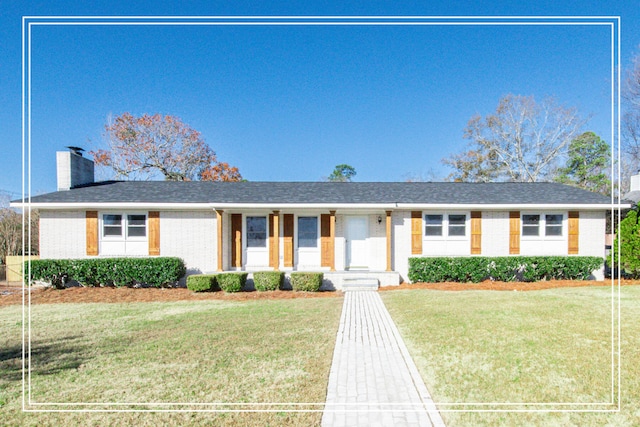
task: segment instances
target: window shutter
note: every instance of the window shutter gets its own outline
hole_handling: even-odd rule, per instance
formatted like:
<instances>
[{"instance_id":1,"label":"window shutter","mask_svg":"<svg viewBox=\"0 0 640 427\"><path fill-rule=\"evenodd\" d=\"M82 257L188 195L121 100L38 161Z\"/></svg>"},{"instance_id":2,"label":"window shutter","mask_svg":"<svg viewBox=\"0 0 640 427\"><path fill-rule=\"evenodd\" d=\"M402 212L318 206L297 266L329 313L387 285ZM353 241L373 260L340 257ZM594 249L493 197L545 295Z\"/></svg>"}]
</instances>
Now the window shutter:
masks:
<instances>
[{"instance_id":1,"label":"window shutter","mask_svg":"<svg viewBox=\"0 0 640 427\"><path fill-rule=\"evenodd\" d=\"M232 251L231 255L232 259L231 262L233 267L242 267L242 214L232 214L231 217Z\"/></svg>"},{"instance_id":2,"label":"window shutter","mask_svg":"<svg viewBox=\"0 0 640 427\"><path fill-rule=\"evenodd\" d=\"M422 246L422 235L423 231L422 218L422 211L411 211L411 254L422 254L423 249Z\"/></svg>"},{"instance_id":3,"label":"window shutter","mask_svg":"<svg viewBox=\"0 0 640 427\"><path fill-rule=\"evenodd\" d=\"M284 267L293 267L294 262L293 255L293 246L294 224L294 214L283 214L283 228L284 258Z\"/></svg>"},{"instance_id":4,"label":"window shutter","mask_svg":"<svg viewBox=\"0 0 640 427\"><path fill-rule=\"evenodd\" d=\"M482 215L481 211L471 211L471 254L481 254L482 223Z\"/></svg>"},{"instance_id":5,"label":"window shutter","mask_svg":"<svg viewBox=\"0 0 640 427\"><path fill-rule=\"evenodd\" d=\"M509 241L509 254L515 255L520 254L520 211L509 211L509 224L510 228Z\"/></svg>"},{"instance_id":6,"label":"window shutter","mask_svg":"<svg viewBox=\"0 0 640 427\"><path fill-rule=\"evenodd\" d=\"M331 257L333 256L332 250L331 239L331 232L330 227L331 215L327 214L321 214L321 267L331 267L332 263Z\"/></svg>"},{"instance_id":7,"label":"window shutter","mask_svg":"<svg viewBox=\"0 0 640 427\"><path fill-rule=\"evenodd\" d=\"M277 270L278 266L278 250L277 252L278 239L276 235L275 237L276 216L275 214L269 214L269 266Z\"/></svg>"},{"instance_id":8,"label":"window shutter","mask_svg":"<svg viewBox=\"0 0 640 427\"><path fill-rule=\"evenodd\" d=\"M148 211L148 236L149 256L160 256L160 215L159 211Z\"/></svg>"},{"instance_id":9,"label":"window shutter","mask_svg":"<svg viewBox=\"0 0 640 427\"><path fill-rule=\"evenodd\" d=\"M568 255L579 254L579 211L568 211Z\"/></svg>"},{"instance_id":10,"label":"window shutter","mask_svg":"<svg viewBox=\"0 0 640 427\"><path fill-rule=\"evenodd\" d=\"M98 211L86 211L86 256L97 256L99 251L98 250L98 236L99 232L98 219Z\"/></svg>"}]
</instances>

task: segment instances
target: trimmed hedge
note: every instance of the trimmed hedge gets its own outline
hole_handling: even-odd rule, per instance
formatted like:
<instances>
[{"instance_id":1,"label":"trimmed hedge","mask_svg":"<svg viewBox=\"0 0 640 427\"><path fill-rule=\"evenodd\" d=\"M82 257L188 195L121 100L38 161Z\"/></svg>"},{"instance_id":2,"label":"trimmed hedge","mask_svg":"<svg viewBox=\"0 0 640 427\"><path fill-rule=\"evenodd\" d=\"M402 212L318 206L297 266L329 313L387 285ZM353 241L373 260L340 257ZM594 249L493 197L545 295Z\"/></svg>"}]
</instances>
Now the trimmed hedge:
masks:
<instances>
[{"instance_id":1,"label":"trimmed hedge","mask_svg":"<svg viewBox=\"0 0 640 427\"><path fill-rule=\"evenodd\" d=\"M291 286L294 291L298 291L317 292L322 284L323 280L323 273L303 272L291 272Z\"/></svg>"},{"instance_id":2,"label":"trimmed hedge","mask_svg":"<svg viewBox=\"0 0 640 427\"><path fill-rule=\"evenodd\" d=\"M216 275L216 280L220 288L226 292L240 292L244 287L246 283L247 279L248 273L242 272L234 272L230 273L222 273Z\"/></svg>"},{"instance_id":3,"label":"trimmed hedge","mask_svg":"<svg viewBox=\"0 0 640 427\"><path fill-rule=\"evenodd\" d=\"M191 275L187 277L186 284L188 289L194 292L220 291L220 289L217 283L216 276L214 275L206 275L203 274L199 275Z\"/></svg>"},{"instance_id":4,"label":"trimmed hedge","mask_svg":"<svg viewBox=\"0 0 640 427\"><path fill-rule=\"evenodd\" d=\"M51 259L31 260L31 281L39 280L49 282L56 288L63 288L69 280L74 280L85 286L133 286L137 284L144 284L156 287L174 286L178 280L186 274L186 269L182 259L175 257L154 257L152 258L101 258L79 259ZM28 260L23 270L26 282L28 279Z\"/></svg>"},{"instance_id":5,"label":"trimmed hedge","mask_svg":"<svg viewBox=\"0 0 640 427\"><path fill-rule=\"evenodd\" d=\"M253 278L255 289L258 291L271 291L281 289L284 281L285 272L273 271L264 271L262 272L257 272L253 273Z\"/></svg>"},{"instance_id":6,"label":"trimmed hedge","mask_svg":"<svg viewBox=\"0 0 640 427\"><path fill-rule=\"evenodd\" d=\"M487 279L507 282L512 281L523 281L528 282L546 280L587 280L592 272L602 267L604 259L598 257L576 256L514 256L512 257L452 257L410 258L408 277L411 283L422 282L480 282Z\"/></svg>"}]
</instances>

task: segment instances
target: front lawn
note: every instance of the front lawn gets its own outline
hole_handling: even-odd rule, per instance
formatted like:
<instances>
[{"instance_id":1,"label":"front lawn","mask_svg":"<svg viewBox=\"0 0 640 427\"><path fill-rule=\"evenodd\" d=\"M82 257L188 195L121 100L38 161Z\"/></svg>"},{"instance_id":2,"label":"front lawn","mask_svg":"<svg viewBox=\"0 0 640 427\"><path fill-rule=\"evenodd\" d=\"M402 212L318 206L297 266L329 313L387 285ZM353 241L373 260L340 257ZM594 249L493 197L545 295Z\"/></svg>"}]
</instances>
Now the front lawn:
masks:
<instances>
[{"instance_id":1,"label":"front lawn","mask_svg":"<svg viewBox=\"0 0 640 427\"><path fill-rule=\"evenodd\" d=\"M380 293L436 403L586 403L609 402L611 398L611 291L609 287L553 289L525 292L407 290ZM622 409L620 413L534 412L509 413L503 412L468 413L452 412L442 414L448 426L577 425L601 426L606 425L627 426L640 425L640 365L635 361L640 360L640 286L621 287ZM472 409L510 409L497 404ZM441 409L466 409L460 405L451 406L441 405ZM525 408L543 410L544 406L529 405ZM577 405L566 405L566 409L576 409ZM551 405L559 409L563 405Z\"/></svg>"},{"instance_id":2,"label":"front lawn","mask_svg":"<svg viewBox=\"0 0 640 427\"><path fill-rule=\"evenodd\" d=\"M32 349L31 398L33 402L52 403L118 403L302 402L324 402L328 375L343 298L314 298L307 299L244 301L195 301L119 304L57 304L35 305L31 308ZM1 424L10 425L312 425L319 423L321 413L61 413L21 413L21 306L9 306L0 308L0 408L3 415ZM91 406L69 405L72 409L95 408L132 408L132 406ZM139 409L186 409L181 406L140 406ZM210 409L209 405L188 408Z\"/></svg>"}]
</instances>

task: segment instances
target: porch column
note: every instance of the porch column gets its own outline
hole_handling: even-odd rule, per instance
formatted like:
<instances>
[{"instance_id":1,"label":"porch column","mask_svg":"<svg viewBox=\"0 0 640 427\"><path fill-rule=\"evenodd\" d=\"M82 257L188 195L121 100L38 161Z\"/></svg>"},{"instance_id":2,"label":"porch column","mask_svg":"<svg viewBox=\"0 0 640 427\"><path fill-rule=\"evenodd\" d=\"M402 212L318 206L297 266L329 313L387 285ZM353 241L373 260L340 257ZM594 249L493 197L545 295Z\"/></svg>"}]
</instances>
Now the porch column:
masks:
<instances>
[{"instance_id":1,"label":"porch column","mask_svg":"<svg viewBox=\"0 0 640 427\"><path fill-rule=\"evenodd\" d=\"M392 211L386 211L386 271L392 271L392 226L391 217Z\"/></svg>"},{"instance_id":2,"label":"porch column","mask_svg":"<svg viewBox=\"0 0 640 427\"><path fill-rule=\"evenodd\" d=\"M335 222L336 218L335 215L336 211L331 209L330 214L330 248L329 252L330 258L330 271L335 271Z\"/></svg>"},{"instance_id":3,"label":"porch column","mask_svg":"<svg viewBox=\"0 0 640 427\"><path fill-rule=\"evenodd\" d=\"M222 273L223 269L223 214L224 210L216 210L217 228L217 271Z\"/></svg>"},{"instance_id":4,"label":"porch column","mask_svg":"<svg viewBox=\"0 0 640 427\"><path fill-rule=\"evenodd\" d=\"M279 215L280 211L274 209L273 214L273 228L274 234L273 257L273 266L276 271L280 270L279 269Z\"/></svg>"}]
</instances>

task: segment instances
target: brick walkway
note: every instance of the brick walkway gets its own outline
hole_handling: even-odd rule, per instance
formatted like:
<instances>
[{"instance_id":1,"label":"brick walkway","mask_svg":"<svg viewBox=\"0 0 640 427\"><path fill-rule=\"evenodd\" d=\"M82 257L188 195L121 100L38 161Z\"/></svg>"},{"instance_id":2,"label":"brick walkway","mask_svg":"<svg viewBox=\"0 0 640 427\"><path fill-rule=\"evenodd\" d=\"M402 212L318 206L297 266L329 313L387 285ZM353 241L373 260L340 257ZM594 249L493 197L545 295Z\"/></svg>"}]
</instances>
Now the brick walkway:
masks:
<instances>
[{"instance_id":1,"label":"brick walkway","mask_svg":"<svg viewBox=\"0 0 640 427\"><path fill-rule=\"evenodd\" d=\"M359 426L445 426L415 366L397 329L377 292L373 291L346 291L329 379L326 404L322 419L322 427Z\"/></svg>"}]
</instances>

